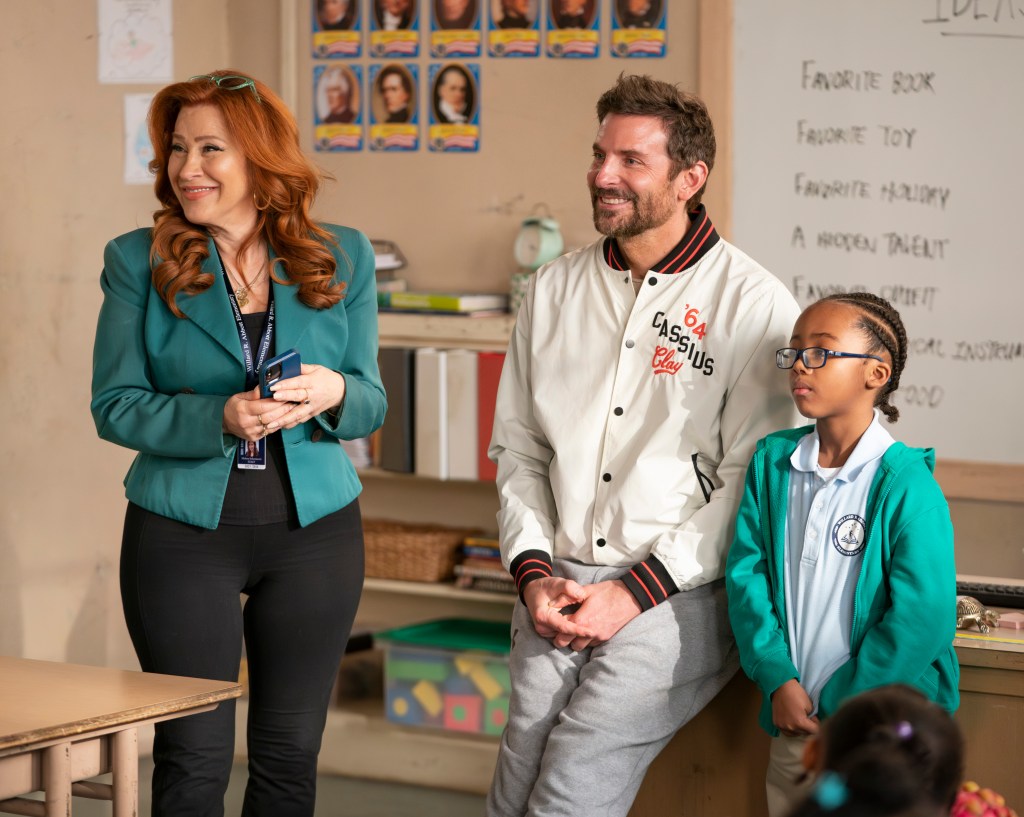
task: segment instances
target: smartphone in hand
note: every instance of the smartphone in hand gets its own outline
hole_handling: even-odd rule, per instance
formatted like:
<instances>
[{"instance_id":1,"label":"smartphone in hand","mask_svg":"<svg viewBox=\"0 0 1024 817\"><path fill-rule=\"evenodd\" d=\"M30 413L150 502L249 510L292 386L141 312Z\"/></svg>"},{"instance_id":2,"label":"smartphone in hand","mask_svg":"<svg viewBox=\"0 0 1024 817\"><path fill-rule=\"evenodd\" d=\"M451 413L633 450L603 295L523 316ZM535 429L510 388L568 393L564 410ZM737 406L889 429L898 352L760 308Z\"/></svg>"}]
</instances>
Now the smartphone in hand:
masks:
<instances>
[{"instance_id":1,"label":"smartphone in hand","mask_svg":"<svg viewBox=\"0 0 1024 817\"><path fill-rule=\"evenodd\" d=\"M269 398L273 396L270 387L276 382L301 375L299 352L293 348L281 354L274 356L266 361L260 372L260 393L262 398Z\"/></svg>"}]
</instances>

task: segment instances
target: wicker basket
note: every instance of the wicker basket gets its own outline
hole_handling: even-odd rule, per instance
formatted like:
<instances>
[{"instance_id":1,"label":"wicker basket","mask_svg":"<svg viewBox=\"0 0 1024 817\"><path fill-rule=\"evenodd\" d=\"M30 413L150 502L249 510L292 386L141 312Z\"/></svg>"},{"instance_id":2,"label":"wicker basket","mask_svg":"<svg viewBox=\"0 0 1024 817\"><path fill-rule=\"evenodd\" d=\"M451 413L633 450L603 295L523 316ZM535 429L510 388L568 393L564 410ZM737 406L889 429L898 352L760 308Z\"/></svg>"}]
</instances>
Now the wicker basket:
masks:
<instances>
[{"instance_id":1,"label":"wicker basket","mask_svg":"<svg viewBox=\"0 0 1024 817\"><path fill-rule=\"evenodd\" d=\"M365 575L369 577L426 582L436 582L451 579L458 555L458 549L465 537L480 533L477 529L448 527L381 520L363 519L363 526L365 545Z\"/></svg>"}]
</instances>

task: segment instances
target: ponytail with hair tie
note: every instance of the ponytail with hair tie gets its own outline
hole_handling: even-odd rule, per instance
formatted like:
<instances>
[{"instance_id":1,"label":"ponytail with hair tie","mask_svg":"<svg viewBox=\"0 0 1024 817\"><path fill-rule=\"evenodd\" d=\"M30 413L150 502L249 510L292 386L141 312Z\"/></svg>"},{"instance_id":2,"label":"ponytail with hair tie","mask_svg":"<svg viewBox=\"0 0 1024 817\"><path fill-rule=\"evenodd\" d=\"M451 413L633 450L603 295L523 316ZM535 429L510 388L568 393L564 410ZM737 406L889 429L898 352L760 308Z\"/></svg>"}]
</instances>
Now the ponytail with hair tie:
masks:
<instances>
[{"instance_id":1,"label":"ponytail with hair tie","mask_svg":"<svg viewBox=\"0 0 1024 817\"><path fill-rule=\"evenodd\" d=\"M819 777L816 783L811 796L824 811L832 811L844 805L849 798L849 791L842 776L832 771L825 770Z\"/></svg>"}]
</instances>

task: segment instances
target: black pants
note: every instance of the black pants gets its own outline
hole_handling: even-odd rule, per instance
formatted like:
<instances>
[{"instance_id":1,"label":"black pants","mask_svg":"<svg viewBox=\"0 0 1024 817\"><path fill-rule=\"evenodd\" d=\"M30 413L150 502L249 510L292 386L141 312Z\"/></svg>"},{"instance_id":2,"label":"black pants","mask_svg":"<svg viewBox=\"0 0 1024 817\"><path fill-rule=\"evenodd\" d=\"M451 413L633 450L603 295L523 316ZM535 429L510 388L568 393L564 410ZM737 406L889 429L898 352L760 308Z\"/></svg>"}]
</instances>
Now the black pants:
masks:
<instances>
[{"instance_id":1,"label":"black pants","mask_svg":"<svg viewBox=\"0 0 1024 817\"><path fill-rule=\"evenodd\" d=\"M250 527L225 525L213 531L182 524L130 504L126 514L121 557L121 594L127 625L142 668L146 671L232 681L237 679L244 636L249 673L248 780L243 810L245 817L312 816L314 809L317 762L330 694L358 604L363 578L363 543L358 502L303 528L285 523ZM224 815L223 799L233 762L235 705L233 701L221 703L216 710L157 724L154 744L153 817ZM247 595L243 609L239 594Z\"/></svg>"}]
</instances>

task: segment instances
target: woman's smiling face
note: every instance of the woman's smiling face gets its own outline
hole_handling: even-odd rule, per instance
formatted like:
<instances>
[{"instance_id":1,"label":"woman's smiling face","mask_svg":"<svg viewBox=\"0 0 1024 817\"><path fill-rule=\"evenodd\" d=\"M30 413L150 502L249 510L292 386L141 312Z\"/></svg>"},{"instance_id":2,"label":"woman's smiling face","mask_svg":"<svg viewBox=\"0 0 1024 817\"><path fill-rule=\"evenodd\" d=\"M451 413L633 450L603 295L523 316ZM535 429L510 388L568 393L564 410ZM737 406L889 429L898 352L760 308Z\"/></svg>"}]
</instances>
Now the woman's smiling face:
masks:
<instances>
[{"instance_id":1,"label":"woman's smiling face","mask_svg":"<svg viewBox=\"0 0 1024 817\"><path fill-rule=\"evenodd\" d=\"M248 162L230 133L221 111L215 105L203 104L182 108L175 123L168 165L168 176L186 217L191 223L209 228L213 233L219 231L246 235L255 225L257 213L250 182Z\"/></svg>"}]
</instances>

